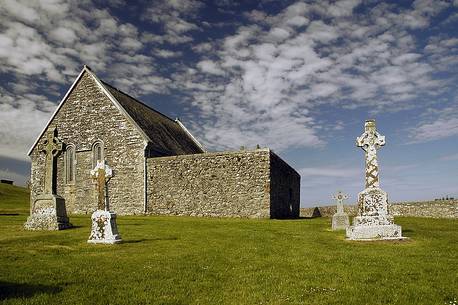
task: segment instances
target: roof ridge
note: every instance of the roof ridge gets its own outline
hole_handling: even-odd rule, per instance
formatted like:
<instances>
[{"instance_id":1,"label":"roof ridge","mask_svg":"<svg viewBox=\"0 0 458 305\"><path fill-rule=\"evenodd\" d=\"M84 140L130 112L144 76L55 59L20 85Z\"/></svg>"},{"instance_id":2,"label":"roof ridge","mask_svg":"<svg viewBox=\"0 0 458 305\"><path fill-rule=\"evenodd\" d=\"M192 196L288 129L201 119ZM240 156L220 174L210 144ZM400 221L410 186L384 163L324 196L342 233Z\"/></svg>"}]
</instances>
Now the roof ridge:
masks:
<instances>
[{"instance_id":1,"label":"roof ridge","mask_svg":"<svg viewBox=\"0 0 458 305\"><path fill-rule=\"evenodd\" d=\"M100 80L104 85L108 86L125 95L132 99L136 102L159 114L164 117L173 122L177 124L176 121L171 118L163 113L155 109L143 102L134 97L127 93L115 87L100 79Z\"/></svg>"}]
</instances>

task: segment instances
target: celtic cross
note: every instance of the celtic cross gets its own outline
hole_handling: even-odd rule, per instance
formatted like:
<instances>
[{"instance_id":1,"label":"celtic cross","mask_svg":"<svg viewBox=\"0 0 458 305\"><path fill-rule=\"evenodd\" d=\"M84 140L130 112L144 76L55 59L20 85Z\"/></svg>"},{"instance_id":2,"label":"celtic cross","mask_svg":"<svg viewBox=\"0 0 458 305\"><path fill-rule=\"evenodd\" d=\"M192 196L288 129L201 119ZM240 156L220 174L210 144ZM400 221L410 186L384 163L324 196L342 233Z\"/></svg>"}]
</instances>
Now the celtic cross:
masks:
<instances>
[{"instance_id":1,"label":"celtic cross","mask_svg":"<svg viewBox=\"0 0 458 305\"><path fill-rule=\"evenodd\" d=\"M343 201L349 198L348 195L340 191L338 191L337 194L333 195L333 197L331 197L337 201L337 213L339 214L344 214Z\"/></svg>"},{"instance_id":2,"label":"celtic cross","mask_svg":"<svg viewBox=\"0 0 458 305\"><path fill-rule=\"evenodd\" d=\"M96 181L97 189L97 194L98 210L108 210L108 206L106 198L106 185L112 176L112 169L106 164L104 160L100 161L97 161L97 165L92 171L91 169L91 174L92 178Z\"/></svg>"},{"instance_id":3,"label":"celtic cross","mask_svg":"<svg viewBox=\"0 0 458 305\"><path fill-rule=\"evenodd\" d=\"M55 168L56 164L55 163L56 159L59 154L63 149L63 143L57 137L57 129L55 128L49 133L48 133L47 137L43 144L41 151L46 154L45 165L46 166L45 173L45 179L44 194L56 194L55 175Z\"/></svg>"},{"instance_id":4,"label":"celtic cross","mask_svg":"<svg viewBox=\"0 0 458 305\"><path fill-rule=\"evenodd\" d=\"M365 132L361 136L356 138L356 145L362 148L365 152L365 161L366 179L365 177L366 188L379 188L379 172L377 158L377 149L385 144L385 136L380 135L376 130L376 125L375 120L366 120L365 125Z\"/></svg>"}]
</instances>

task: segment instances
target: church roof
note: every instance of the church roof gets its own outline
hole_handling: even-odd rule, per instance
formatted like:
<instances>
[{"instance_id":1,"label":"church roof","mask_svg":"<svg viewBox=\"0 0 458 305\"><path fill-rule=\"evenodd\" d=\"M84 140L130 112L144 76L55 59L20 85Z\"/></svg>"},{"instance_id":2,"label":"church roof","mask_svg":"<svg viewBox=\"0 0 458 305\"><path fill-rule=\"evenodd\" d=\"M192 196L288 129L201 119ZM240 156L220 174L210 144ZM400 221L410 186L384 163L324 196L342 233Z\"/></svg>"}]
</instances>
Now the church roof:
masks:
<instances>
[{"instance_id":1,"label":"church roof","mask_svg":"<svg viewBox=\"0 0 458 305\"><path fill-rule=\"evenodd\" d=\"M169 155L177 154L199 153L203 152L203 148L187 130L178 119L174 120L148 106L125 93L102 81L103 84L137 124L146 134L150 139L154 139L151 144L151 148L158 154Z\"/></svg>"},{"instance_id":2,"label":"church roof","mask_svg":"<svg viewBox=\"0 0 458 305\"><path fill-rule=\"evenodd\" d=\"M96 75L85 65L83 69L66 94L41 133L27 154L30 155L32 151L63 104L84 73L87 72L94 80L99 85L101 89L115 105L133 124L138 129L142 135L149 143L148 148L153 151L153 155L160 156L195 153L201 153L205 151L203 147L178 119L174 120L148 106L134 98L110 85L98 79Z\"/></svg>"}]
</instances>

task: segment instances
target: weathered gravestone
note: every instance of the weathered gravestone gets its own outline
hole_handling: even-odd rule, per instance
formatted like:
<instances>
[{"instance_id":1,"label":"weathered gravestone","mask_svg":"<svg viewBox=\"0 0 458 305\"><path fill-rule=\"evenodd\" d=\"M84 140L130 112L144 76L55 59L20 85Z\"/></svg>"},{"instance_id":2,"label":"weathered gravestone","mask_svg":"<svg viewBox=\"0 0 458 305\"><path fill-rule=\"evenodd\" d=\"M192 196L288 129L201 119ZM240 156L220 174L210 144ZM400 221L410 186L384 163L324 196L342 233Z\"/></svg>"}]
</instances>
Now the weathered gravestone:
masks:
<instances>
[{"instance_id":1,"label":"weathered gravestone","mask_svg":"<svg viewBox=\"0 0 458 305\"><path fill-rule=\"evenodd\" d=\"M353 240L393 239L402 239L401 226L393 224L393 216L389 215L387 195L379 186L379 172L377 158L377 149L385 144L385 137L380 135L376 130L375 120L366 120L365 125L365 132L356 140L357 146L362 148L365 152L365 163L366 173L365 180L366 184L364 190L358 194L358 210L357 215L353 221L353 226L347 228L346 233L347 238Z\"/></svg>"},{"instance_id":2,"label":"weathered gravestone","mask_svg":"<svg viewBox=\"0 0 458 305\"><path fill-rule=\"evenodd\" d=\"M103 161L98 161L96 167L91 171L91 175L96 182L97 190L97 197L98 209L91 215L92 223L92 228L88 243L97 243L112 244L121 242L121 238L117 230L116 217L116 213L109 211L107 191L107 184L112 175L112 169Z\"/></svg>"},{"instance_id":3,"label":"weathered gravestone","mask_svg":"<svg viewBox=\"0 0 458 305\"><path fill-rule=\"evenodd\" d=\"M44 192L36 197L31 208L31 214L24 225L27 230L60 230L68 228L72 226L69 222L66 211L65 199L57 195L56 194L56 159L63 149L63 144L57 136L57 130L54 128L48 135L41 148L41 152L44 152L46 156L45 161L45 171Z\"/></svg>"},{"instance_id":4,"label":"weathered gravestone","mask_svg":"<svg viewBox=\"0 0 458 305\"><path fill-rule=\"evenodd\" d=\"M337 194L333 195L333 200L334 198L337 202L337 212L333 215L332 220L332 230L343 230L347 228L350 224L349 220L349 216L344 212L343 203L344 199L348 199L348 195L345 194L340 191Z\"/></svg>"}]
</instances>

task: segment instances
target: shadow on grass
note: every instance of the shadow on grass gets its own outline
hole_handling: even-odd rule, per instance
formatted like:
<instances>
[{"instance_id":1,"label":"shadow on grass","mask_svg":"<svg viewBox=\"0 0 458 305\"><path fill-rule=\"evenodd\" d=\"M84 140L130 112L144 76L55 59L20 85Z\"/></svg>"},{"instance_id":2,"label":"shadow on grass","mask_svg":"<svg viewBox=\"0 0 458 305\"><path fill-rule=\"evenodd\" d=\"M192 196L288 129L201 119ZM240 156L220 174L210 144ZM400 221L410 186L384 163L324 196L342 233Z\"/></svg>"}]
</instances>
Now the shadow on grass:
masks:
<instances>
[{"instance_id":1,"label":"shadow on grass","mask_svg":"<svg viewBox=\"0 0 458 305\"><path fill-rule=\"evenodd\" d=\"M29 298L37 294L53 294L61 292L62 288L58 286L41 285L12 283L0 281L0 300L5 300L11 298Z\"/></svg>"},{"instance_id":2,"label":"shadow on grass","mask_svg":"<svg viewBox=\"0 0 458 305\"><path fill-rule=\"evenodd\" d=\"M65 229L66 230L67 230L77 229L82 228L86 226L78 225L73 225L72 223L72 227Z\"/></svg>"},{"instance_id":3,"label":"shadow on grass","mask_svg":"<svg viewBox=\"0 0 458 305\"><path fill-rule=\"evenodd\" d=\"M21 214L18 213L0 213L0 216L17 216Z\"/></svg>"},{"instance_id":4,"label":"shadow on grass","mask_svg":"<svg viewBox=\"0 0 458 305\"><path fill-rule=\"evenodd\" d=\"M123 240L122 243L124 244L139 243L144 242L161 241L169 241L178 240L178 238L176 237L168 237L164 238L155 238L145 239L127 240Z\"/></svg>"}]
</instances>

